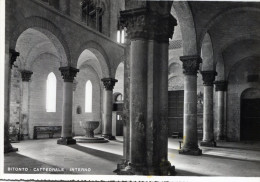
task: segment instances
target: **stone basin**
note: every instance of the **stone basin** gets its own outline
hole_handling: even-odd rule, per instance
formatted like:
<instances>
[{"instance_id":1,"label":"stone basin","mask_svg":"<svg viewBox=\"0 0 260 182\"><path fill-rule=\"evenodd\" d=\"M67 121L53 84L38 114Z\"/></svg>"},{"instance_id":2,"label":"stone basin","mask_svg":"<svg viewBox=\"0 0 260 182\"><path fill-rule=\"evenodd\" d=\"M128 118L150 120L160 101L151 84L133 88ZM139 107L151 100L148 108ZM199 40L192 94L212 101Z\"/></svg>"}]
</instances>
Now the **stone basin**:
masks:
<instances>
[{"instance_id":1,"label":"stone basin","mask_svg":"<svg viewBox=\"0 0 260 182\"><path fill-rule=\"evenodd\" d=\"M98 128L99 124L99 121L80 121L80 125L86 132L85 137L92 138L94 138L94 130Z\"/></svg>"}]
</instances>

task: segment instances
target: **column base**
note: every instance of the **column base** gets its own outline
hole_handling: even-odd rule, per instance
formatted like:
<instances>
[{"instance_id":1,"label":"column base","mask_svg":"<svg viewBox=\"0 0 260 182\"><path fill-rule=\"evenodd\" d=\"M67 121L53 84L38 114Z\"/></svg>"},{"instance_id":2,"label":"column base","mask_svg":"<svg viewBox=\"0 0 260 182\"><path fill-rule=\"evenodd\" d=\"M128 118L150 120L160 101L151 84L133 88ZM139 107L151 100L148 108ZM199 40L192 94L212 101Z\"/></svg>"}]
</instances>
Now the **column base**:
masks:
<instances>
[{"instance_id":1,"label":"column base","mask_svg":"<svg viewBox=\"0 0 260 182\"><path fill-rule=\"evenodd\" d=\"M110 134L102 134L101 136L105 138L105 139L112 140L116 140L115 136L113 136Z\"/></svg>"},{"instance_id":2,"label":"column base","mask_svg":"<svg viewBox=\"0 0 260 182\"><path fill-rule=\"evenodd\" d=\"M216 147L216 142L214 141L201 141L200 144L200 146L209 147Z\"/></svg>"},{"instance_id":3,"label":"column base","mask_svg":"<svg viewBox=\"0 0 260 182\"><path fill-rule=\"evenodd\" d=\"M69 145L76 144L76 140L71 137L63 137L57 140L57 144L65 145Z\"/></svg>"},{"instance_id":4,"label":"column base","mask_svg":"<svg viewBox=\"0 0 260 182\"><path fill-rule=\"evenodd\" d=\"M198 148L197 149L193 149L181 148L183 149L179 150L179 154L186 155L192 155L197 156L202 155L202 150Z\"/></svg>"},{"instance_id":5,"label":"column base","mask_svg":"<svg viewBox=\"0 0 260 182\"><path fill-rule=\"evenodd\" d=\"M164 176L174 176L176 174L175 170L175 166L172 166L170 162L168 161L163 161L165 162L161 162L159 168L159 175ZM156 173L155 175L157 175Z\"/></svg>"},{"instance_id":6,"label":"column base","mask_svg":"<svg viewBox=\"0 0 260 182\"><path fill-rule=\"evenodd\" d=\"M216 137L216 141L225 142L226 140L227 139L223 136L218 136L220 137Z\"/></svg>"},{"instance_id":7,"label":"column base","mask_svg":"<svg viewBox=\"0 0 260 182\"><path fill-rule=\"evenodd\" d=\"M131 164L128 160L124 160L124 159L120 162L122 163L117 164L117 169L112 172L117 173L117 175L152 175L169 176L173 176L176 174L175 171L175 166L171 166L170 161L162 162L159 167L154 167L150 169L144 169L147 167L143 166L135 167L135 166Z\"/></svg>"},{"instance_id":8,"label":"column base","mask_svg":"<svg viewBox=\"0 0 260 182\"><path fill-rule=\"evenodd\" d=\"M18 150L18 148L11 147L13 146L10 144L6 144L8 145L4 145L4 153L17 152Z\"/></svg>"}]
</instances>

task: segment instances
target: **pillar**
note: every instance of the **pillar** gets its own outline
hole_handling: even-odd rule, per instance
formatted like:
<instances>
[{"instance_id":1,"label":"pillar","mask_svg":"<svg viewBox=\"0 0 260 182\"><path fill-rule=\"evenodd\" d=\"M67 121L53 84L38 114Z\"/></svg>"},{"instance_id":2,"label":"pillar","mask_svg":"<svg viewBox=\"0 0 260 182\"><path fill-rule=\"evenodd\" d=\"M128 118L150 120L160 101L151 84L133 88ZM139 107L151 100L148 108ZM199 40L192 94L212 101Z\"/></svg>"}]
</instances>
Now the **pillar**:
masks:
<instances>
[{"instance_id":1,"label":"pillar","mask_svg":"<svg viewBox=\"0 0 260 182\"><path fill-rule=\"evenodd\" d=\"M112 116L113 98L113 89L115 85L115 83L119 80L117 80L113 78L104 78L100 80L102 81L104 85L103 94L103 103L102 122L102 137L106 138L110 140L115 140L115 136L112 136Z\"/></svg>"},{"instance_id":2,"label":"pillar","mask_svg":"<svg viewBox=\"0 0 260 182\"><path fill-rule=\"evenodd\" d=\"M180 57L180 59L183 63L184 83L184 119L183 134L184 132L183 139L183 146L181 150L179 150L179 154L194 155L201 155L202 153L198 146L197 129L197 72L199 69L199 65L202 61L200 57L196 55L192 56L184 56Z\"/></svg>"},{"instance_id":3,"label":"pillar","mask_svg":"<svg viewBox=\"0 0 260 182\"><path fill-rule=\"evenodd\" d=\"M27 139L28 139L29 135L29 125L28 121L29 107L29 82L33 73L33 72L27 70L23 70L21 71L22 81L22 102L20 122L20 127L22 138Z\"/></svg>"},{"instance_id":4,"label":"pillar","mask_svg":"<svg viewBox=\"0 0 260 182\"><path fill-rule=\"evenodd\" d=\"M129 67L130 77L129 100L129 113L130 127L129 134L130 138L129 155L129 162L125 169L120 170L118 174L154 175L172 175L174 171L174 166L172 166L168 160L168 149L167 145L168 139L167 135L168 129L167 110L168 112L168 72L164 70L168 70L168 53L169 39L172 35L176 21L170 13L159 15L148 7L119 12L121 15L120 20L122 24L127 30L127 35L130 42L130 63ZM162 6L167 5L167 2L163 2ZM149 2L153 4L158 2Z\"/></svg>"},{"instance_id":5,"label":"pillar","mask_svg":"<svg viewBox=\"0 0 260 182\"><path fill-rule=\"evenodd\" d=\"M4 128L4 153L14 152L18 151L18 148L13 148L9 140L9 136L10 110L10 94L11 76L11 70L13 65L17 58L20 54L14 50L12 49L9 50L9 56L7 53L7 60L10 56L10 59L9 60L5 62L5 99L4 101L5 105L4 121L5 119Z\"/></svg>"},{"instance_id":6,"label":"pillar","mask_svg":"<svg viewBox=\"0 0 260 182\"><path fill-rule=\"evenodd\" d=\"M213 115L213 81L215 80L215 76L218 74L214 71L201 71L202 76L204 83L204 92L203 115L203 139L200 144L201 146L212 147L216 147L216 143L214 140L214 130L213 126L214 122Z\"/></svg>"},{"instance_id":7,"label":"pillar","mask_svg":"<svg viewBox=\"0 0 260 182\"><path fill-rule=\"evenodd\" d=\"M73 96L73 82L74 78L79 70L75 68L68 66L66 67L60 67L59 69L64 80L63 87L63 96L62 115L62 129L61 138L57 140L57 144L67 145L72 144L76 144L76 139L75 141L72 137L72 116Z\"/></svg>"},{"instance_id":8,"label":"pillar","mask_svg":"<svg viewBox=\"0 0 260 182\"><path fill-rule=\"evenodd\" d=\"M227 82L222 80L223 81L216 81L214 82L215 86L215 90L217 94L217 129L216 140L218 141L222 141L226 139L225 132L225 93L227 90Z\"/></svg>"}]
</instances>

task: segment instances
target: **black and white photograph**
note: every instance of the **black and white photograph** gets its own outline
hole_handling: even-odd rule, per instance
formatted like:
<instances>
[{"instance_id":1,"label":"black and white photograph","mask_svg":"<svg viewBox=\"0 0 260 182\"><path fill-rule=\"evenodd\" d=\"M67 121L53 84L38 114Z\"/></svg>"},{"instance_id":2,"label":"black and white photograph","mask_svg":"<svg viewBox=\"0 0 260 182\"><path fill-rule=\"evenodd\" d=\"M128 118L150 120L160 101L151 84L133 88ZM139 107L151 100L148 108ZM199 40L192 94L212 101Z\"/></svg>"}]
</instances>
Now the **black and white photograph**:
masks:
<instances>
[{"instance_id":1,"label":"black and white photograph","mask_svg":"<svg viewBox=\"0 0 260 182\"><path fill-rule=\"evenodd\" d=\"M175 182L228 181L260 182L260 1L228 1L108 0L0 0L0 44L0 108L1 132L0 180L28 180L133 181L171 181Z\"/></svg>"}]
</instances>

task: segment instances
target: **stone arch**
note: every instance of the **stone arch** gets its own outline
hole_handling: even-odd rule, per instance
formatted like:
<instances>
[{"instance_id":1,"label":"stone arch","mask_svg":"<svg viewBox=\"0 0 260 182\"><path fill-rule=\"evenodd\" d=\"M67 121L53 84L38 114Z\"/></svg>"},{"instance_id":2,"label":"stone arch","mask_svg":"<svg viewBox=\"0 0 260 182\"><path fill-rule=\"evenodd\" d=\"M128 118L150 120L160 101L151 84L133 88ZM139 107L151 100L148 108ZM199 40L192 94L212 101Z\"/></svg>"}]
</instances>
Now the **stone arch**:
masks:
<instances>
[{"instance_id":1,"label":"stone arch","mask_svg":"<svg viewBox=\"0 0 260 182\"><path fill-rule=\"evenodd\" d=\"M61 60L65 61L67 63L66 64L70 65L70 62L71 58L69 48L66 40L65 37L62 32L55 24L48 20L41 17L34 16L32 17L26 18L17 25L15 29L14 29L10 39L10 47L11 49L15 49L17 41L20 35L25 31L30 28L36 29L42 33L47 36L54 45L60 54L61 56Z\"/></svg>"},{"instance_id":2,"label":"stone arch","mask_svg":"<svg viewBox=\"0 0 260 182\"><path fill-rule=\"evenodd\" d=\"M174 0L172 7L176 12L179 22L181 28L183 45L183 55L187 56L188 55L196 55L200 54L200 53L197 46L196 33L193 16L189 5L188 2L184 1L180 1L176 2Z\"/></svg>"},{"instance_id":3,"label":"stone arch","mask_svg":"<svg viewBox=\"0 0 260 182\"><path fill-rule=\"evenodd\" d=\"M75 60L74 66L79 68L84 62L91 59L97 61L98 64L100 68L99 73L101 76L101 78L110 77L111 77L111 69L109 59L105 51L102 46L97 43L93 41L89 41L85 43L81 45L80 44L80 49L77 51L76 56L78 56ZM84 56L87 56L85 57L90 59L84 59ZM85 54L86 52L88 54ZM85 50L85 53L84 52Z\"/></svg>"},{"instance_id":4,"label":"stone arch","mask_svg":"<svg viewBox=\"0 0 260 182\"><path fill-rule=\"evenodd\" d=\"M208 31L215 23L220 21L223 17L224 18L230 14L235 12L244 11L254 11L259 13L260 12L260 8L253 7L249 7L248 6L244 7L240 7L228 8L222 11L217 14L209 21L200 35L198 40L201 47L202 43L203 38Z\"/></svg>"},{"instance_id":5,"label":"stone arch","mask_svg":"<svg viewBox=\"0 0 260 182\"><path fill-rule=\"evenodd\" d=\"M256 98L260 98L260 89L258 88L250 87L252 88L248 88L244 90L241 94L241 99L247 98L245 99Z\"/></svg>"}]
</instances>

